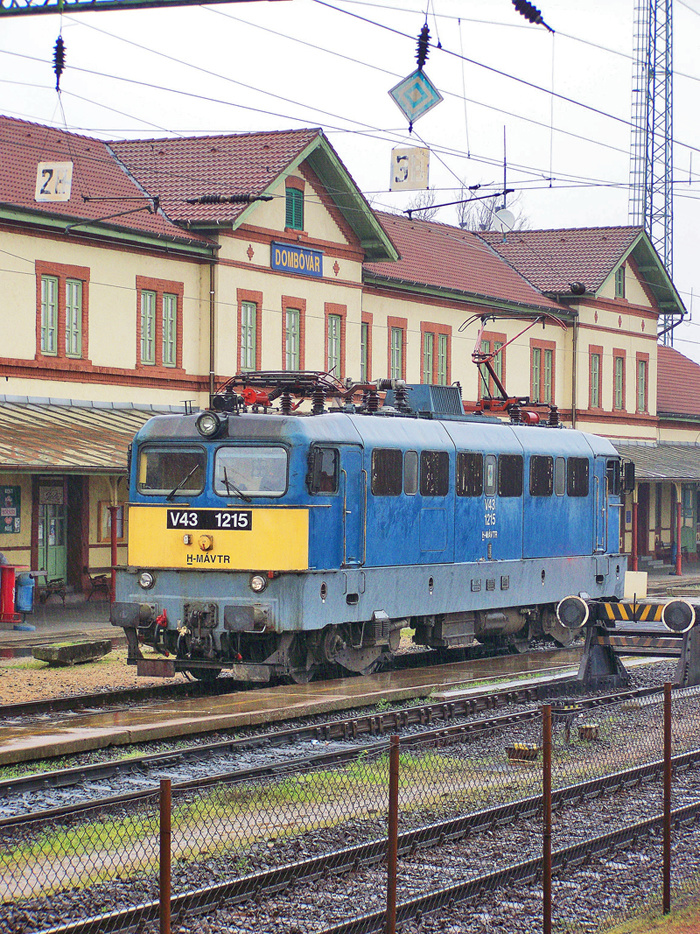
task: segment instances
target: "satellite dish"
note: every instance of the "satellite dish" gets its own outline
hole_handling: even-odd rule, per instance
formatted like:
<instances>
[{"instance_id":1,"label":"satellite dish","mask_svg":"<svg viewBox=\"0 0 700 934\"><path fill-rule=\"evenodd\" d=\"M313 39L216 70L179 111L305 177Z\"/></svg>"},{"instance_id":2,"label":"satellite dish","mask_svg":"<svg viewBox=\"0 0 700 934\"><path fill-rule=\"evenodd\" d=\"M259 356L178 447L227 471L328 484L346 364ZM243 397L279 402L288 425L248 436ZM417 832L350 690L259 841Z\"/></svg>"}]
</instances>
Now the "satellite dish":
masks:
<instances>
[{"instance_id":1,"label":"satellite dish","mask_svg":"<svg viewBox=\"0 0 700 934\"><path fill-rule=\"evenodd\" d=\"M495 212L494 219L494 230L502 232L509 232L514 229L515 217L511 211L505 208L503 208Z\"/></svg>"}]
</instances>

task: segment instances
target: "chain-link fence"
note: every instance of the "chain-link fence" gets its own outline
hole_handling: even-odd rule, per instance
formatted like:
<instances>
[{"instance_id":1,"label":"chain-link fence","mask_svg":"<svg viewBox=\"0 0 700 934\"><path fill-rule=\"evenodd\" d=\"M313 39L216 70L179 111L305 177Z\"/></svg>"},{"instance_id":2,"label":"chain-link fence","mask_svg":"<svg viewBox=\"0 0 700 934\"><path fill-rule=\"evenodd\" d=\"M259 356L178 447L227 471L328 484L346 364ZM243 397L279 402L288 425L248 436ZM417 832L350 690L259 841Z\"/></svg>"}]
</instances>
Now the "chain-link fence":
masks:
<instances>
[{"instance_id":1,"label":"chain-link fence","mask_svg":"<svg viewBox=\"0 0 700 934\"><path fill-rule=\"evenodd\" d=\"M171 789L166 780L159 796L40 822L24 821L6 829L0 859L0 934L27 934L57 928L87 934L130 929L199 931L197 917L204 917L210 934L392 930L394 905L399 929L429 931L431 912L450 918L455 931L482 931L487 924L513 933L549 930L548 903L553 931L604 930L611 920L639 909L640 893L651 906L664 907L664 781L664 700L654 697L597 708L593 714L575 705L550 709L462 735L443 732L424 741L410 735L356 752L348 743L342 763L284 767L256 779L203 783L194 790ZM700 769L693 768L700 741L697 693L684 690L673 698L674 814L688 823L673 830L671 857L673 898L680 900L697 885L700 847L691 812L700 799ZM552 853L552 881L542 883L544 839ZM551 787L551 838L542 834L549 829L545 793Z\"/></svg>"}]
</instances>

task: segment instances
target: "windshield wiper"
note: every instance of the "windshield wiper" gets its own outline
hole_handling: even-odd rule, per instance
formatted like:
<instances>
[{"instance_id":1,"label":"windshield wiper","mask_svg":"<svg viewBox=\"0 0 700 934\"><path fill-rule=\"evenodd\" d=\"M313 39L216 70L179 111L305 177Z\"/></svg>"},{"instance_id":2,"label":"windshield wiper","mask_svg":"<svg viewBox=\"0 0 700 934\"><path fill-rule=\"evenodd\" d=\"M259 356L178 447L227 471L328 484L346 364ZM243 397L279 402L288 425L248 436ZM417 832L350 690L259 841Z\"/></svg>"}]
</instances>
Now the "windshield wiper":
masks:
<instances>
[{"instance_id":1,"label":"windshield wiper","mask_svg":"<svg viewBox=\"0 0 700 934\"><path fill-rule=\"evenodd\" d=\"M166 501L172 501L175 495L193 475L200 465L196 463L186 476L182 478L166 497Z\"/></svg>"},{"instance_id":2,"label":"windshield wiper","mask_svg":"<svg viewBox=\"0 0 700 934\"><path fill-rule=\"evenodd\" d=\"M233 482L228 479L227 470L225 466L223 468L223 480L227 493L231 494L231 491L248 503L252 503L252 499L238 488Z\"/></svg>"}]
</instances>

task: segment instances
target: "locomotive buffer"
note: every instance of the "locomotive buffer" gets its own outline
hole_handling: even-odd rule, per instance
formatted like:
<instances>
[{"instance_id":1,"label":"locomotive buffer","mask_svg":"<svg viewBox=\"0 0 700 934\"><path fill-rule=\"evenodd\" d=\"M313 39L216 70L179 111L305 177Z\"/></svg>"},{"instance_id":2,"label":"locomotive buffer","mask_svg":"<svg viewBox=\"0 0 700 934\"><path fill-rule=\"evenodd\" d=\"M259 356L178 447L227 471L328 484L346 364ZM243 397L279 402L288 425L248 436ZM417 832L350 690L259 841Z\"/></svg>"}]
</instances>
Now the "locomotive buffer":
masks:
<instances>
[{"instance_id":1,"label":"locomotive buffer","mask_svg":"<svg viewBox=\"0 0 700 934\"><path fill-rule=\"evenodd\" d=\"M676 599L663 603L653 599L593 600L582 595L565 597L558 606L557 615L561 623L571 630L585 629L585 645L577 678L587 687L622 686L630 680L622 660L623 656L648 656L678 659L673 682L680 687L700 684L700 599Z\"/></svg>"}]
</instances>

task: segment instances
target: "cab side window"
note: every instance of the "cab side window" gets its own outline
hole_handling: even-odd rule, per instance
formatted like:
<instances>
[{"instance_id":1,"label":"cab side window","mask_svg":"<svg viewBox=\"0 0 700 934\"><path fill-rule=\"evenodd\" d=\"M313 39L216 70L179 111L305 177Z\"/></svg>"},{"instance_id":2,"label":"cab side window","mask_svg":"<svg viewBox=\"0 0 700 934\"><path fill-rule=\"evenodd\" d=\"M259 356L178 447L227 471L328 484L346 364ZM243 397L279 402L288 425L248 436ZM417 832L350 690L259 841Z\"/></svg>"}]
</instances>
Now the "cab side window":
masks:
<instances>
[{"instance_id":1,"label":"cab side window","mask_svg":"<svg viewBox=\"0 0 700 934\"><path fill-rule=\"evenodd\" d=\"M339 452L337 448L323 447L314 447L310 456L310 469L308 477L308 485L311 493L335 494L338 490L339 468Z\"/></svg>"}]
</instances>

